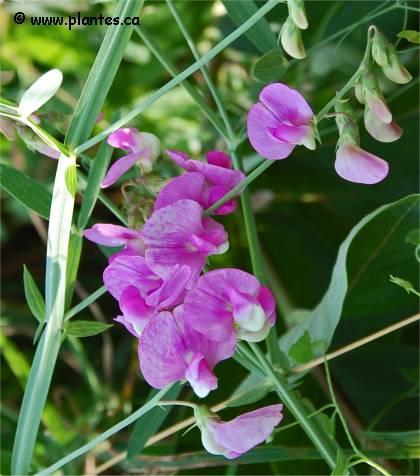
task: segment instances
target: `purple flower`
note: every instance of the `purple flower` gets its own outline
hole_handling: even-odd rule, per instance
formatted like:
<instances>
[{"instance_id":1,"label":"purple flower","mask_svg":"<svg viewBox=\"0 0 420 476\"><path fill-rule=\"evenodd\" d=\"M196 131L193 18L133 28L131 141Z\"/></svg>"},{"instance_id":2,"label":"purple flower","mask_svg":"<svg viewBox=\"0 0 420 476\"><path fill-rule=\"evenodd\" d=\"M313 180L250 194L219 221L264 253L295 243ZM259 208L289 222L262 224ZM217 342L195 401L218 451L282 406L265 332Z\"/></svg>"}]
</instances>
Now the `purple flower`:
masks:
<instances>
[{"instance_id":1,"label":"purple flower","mask_svg":"<svg viewBox=\"0 0 420 476\"><path fill-rule=\"evenodd\" d=\"M198 280L196 287L189 292L184 301L185 317L192 327L215 341L221 341L234 335L241 339L256 343L266 338L270 328L275 324L275 301L269 289L260 285L259 281L252 275L237 269L218 269L202 275Z\"/></svg>"},{"instance_id":2,"label":"purple flower","mask_svg":"<svg viewBox=\"0 0 420 476\"><path fill-rule=\"evenodd\" d=\"M141 232L128 228L117 225L109 224L95 224L93 227L84 231L84 236L91 241L98 244L111 247L124 246L123 250L113 255L110 259L111 262L115 257L123 255L144 255L145 245L141 236Z\"/></svg>"},{"instance_id":3,"label":"purple flower","mask_svg":"<svg viewBox=\"0 0 420 476\"><path fill-rule=\"evenodd\" d=\"M222 151L213 150L206 154L206 162L194 160L190 159L188 155L182 152L174 151L167 151L169 157L181 167L187 171L187 174L174 178L170 183L163 188L159 195L155 205L155 211L178 200L187 198L196 201L204 208L210 207L237 185L245 178L244 174L240 171L236 170L232 170L232 163L230 157ZM231 213L236 209L236 205L235 200L231 199L215 211L214 214L225 215Z\"/></svg>"},{"instance_id":4,"label":"purple flower","mask_svg":"<svg viewBox=\"0 0 420 476\"><path fill-rule=\"evenodd\" d=\"M119 159L111 166L102 182L101 187L104 188L108 187L114 183L126 172L137 163L138 163L144 173L151 172L154 160L158 157L160 150L160 143L155 135L148 133L140 133L136 128L122 128L111 134L108 138L107 142L113 147L129 151L129 154Z\"/></svg>"},{"instance_id":5,"label":"purple flower","mask_svg":"<svg viewBox=\"0 0 420 476\"><path fill-rule=\"evenodd\" d=\"M366 184L374 184L380 182L387 176L389 169L388 163L382 159L362 149L358 145L344 140L337 149L335 165L336 172L343 178L352 182Z\"/></svg>"},{"instance_id":6,"label":"purple flower","mask_svg":"<svg viewBox=\"0 0 420 476\"><path fill-rule=\"evenodd\" d=\"M146 245L145 257L148 267L161 278L165 280L172 276L174 266L182 264L188 266L191 270L191 277L188 287L192 287L201 271L208 256L225 252L228 247L227 234L222 225L208 217L202 217L202 207L195 201L188 199L183 199L155 211L143 227L142 236Z\"/></svg>"},{"instance_id":7,"label":"purple flower","mask_svg":"<svg viewBox=\"0 0 420 476\"><path fill-rule=\"evenodd\" d=\"M202 444L209 453L218 455L222 455L229 459L237 458L259 444L263 442L270 436L274 429L281 421L283 417L282 413L283 405L278 404L264 407L254 411L246 413L230 421L226 422L222 421L218 416L210 411L204 406L197 407L194 411L198 426L201 432Z\"/></svg>"},{"instance_id":8,"label":"purple flower","mask_svg":"<svg viewBox=\"0 0 420 476\"><path fill-rule=\"evenodd\" d=\"M232 356L235 351L235 338L228 339L221 343L212 342L204 335L196 331L184 320L182 306L178 306L173 313L162 312L151 319L143 330L139 344L139 358L141 371L146 381L155 388L163 388L170 383L186 379L191 385L196 395L203 399L209 392L217 387L217 379L212 370L217 363Z\"/></svg>"},{"instance_id":9,"label":"purple flower","mask_svg":"<svg viewBox=\"0 0 420 476\"><path fill-rule=\"evenodd\" d=\"M122 314L114 319L115 321L121 323L133 335L139 339L145 326L148 322L155 314L155 309L152 307L147 305L145 301L142 297L137 287L133 286L129 286L124 289L120 296L119 304Z\"/></svg>"},{"instance_id":10,"label":"purple flower","mask_svg":"<svg viewBox=\"0 0 420 476\"><path fill-rule=\"evenodd\" d=\"M313 123L313 113L309 105L299 92L281 83L275 83L267 86L261 91L259 98L260 102L256 103L249 112L247 122L248 136L252 146L261 156L271 160L284 159L290 155L296 145L304 145L311 149L315 148Z\"/></svg>"}]
</instances>

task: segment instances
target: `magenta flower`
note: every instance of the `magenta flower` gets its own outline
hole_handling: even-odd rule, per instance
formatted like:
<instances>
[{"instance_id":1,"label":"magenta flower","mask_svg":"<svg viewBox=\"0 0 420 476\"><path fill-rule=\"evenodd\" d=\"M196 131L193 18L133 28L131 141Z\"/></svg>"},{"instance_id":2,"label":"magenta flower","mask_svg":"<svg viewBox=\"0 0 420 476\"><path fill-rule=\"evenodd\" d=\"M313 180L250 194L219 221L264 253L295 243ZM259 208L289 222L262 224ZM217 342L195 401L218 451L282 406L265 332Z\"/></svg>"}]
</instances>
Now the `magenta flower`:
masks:
<instances>
[{"instance_id":1,"label":"magenta flower","mask_svg":"<svg viewBox=\"0 0 420 476\"><path fill-rule=\"evenodd\" d=\"M204 406L197 407L194 411L197 423L201 433L202 444L209 453L218 455L222 455L229 459L237 458L259 444L263 442L270 436L274 429L281 421L283 417L282 410L284 405L279 404L264 407L254 411L246 413L228 422L223 422L217 415L213 413Z\"/></svg>"},{"instance_id":2,"label":"magenta flower","mask_svg":"<svg viewBox=\"0 0 420 476\"><path fill-rule=\"evenodd\" d=\"M104 283L111 295L119 301L121 306L124 290L129 287L135 287L146 305L153 308L157 311L170 308L178 304L183 298L186 285L190 279L191 271L188 266L176 264L172 268L172 272L168 274L167 279L162 279L154 273L149 268L144 257L140 256L117 256L107 267L104 272L103 277Z\"/></svg>"},{"instance_id":3,"label":"magenta flower","mask_svg":"<svg viewBox=\"0 0 420 476\"><path fill-rule=\"evenodd\" d=\"M111 134L108 138L107 142L113 147L129 151L129 154L119 159L111 166L102 182L101 187L104 188L108 187L114 183L126 172L137 163L145 174L152 170L153 163L159 155L160 149L160 143L155 135L148 133L140 133L137 129L131 128L122 128Z\"/></svg>"},{"instance_id":4,"label":"magenta flower","mask_svg":"<svg viewBox=\"0 0 420 476\"><path fill-rule=\"evenodd\" d=\"M146 245L145 255L147 266L163 280L169 279L173 273L173 267L177 265L187 265L191 270L191 278L187 287L191 288L194 284L203 267L207 256L224 253L228 248L227 234L222 225L208 217L202 217L202 207L194 201L189 199L183 199L155 211L143 227L142 236Z\"/></svg>"},{"instance_id":5,"label":"magenta flower","mask_svg":"<svg viewBox=\"0 0 420 476\"><path fill-rule=\"evenodd\" d=\"M172 203L177 200L187 198L197 201L203 208L207 208L211 206L230 191L234 187L244 180L245 176L241 171L236 170L232 170L232 163L230 157L222 151L213 150L206 154L206 162L194 160L190 159L186 153L175 151L167 151L169 157L189 173L175 178L161 191L155 205L155 210ZM215 211L214 214L225 215L231 213L236 209L236 205L235 200L231 199Z\"/></svg>"},{"instance_id":6,"label":"magenta flower","mask_svg":"<svg viewBox=\"0 0 420 476\"><path fill-rule=\"evenodd\" d=\"M152 386L160 389L171 383L185 379L190 383L196 395L203 399L209 392L217 387L217 379L212 370L217 363L232 356L235 351L235 339L231 338L219 343L210 340L204 335L191 328L188 323L184 320L182 306L178 306L173 313L162 312L151 319L144 329L139 344L139 358L141 371L146 381Z\"/></svg>"},{"instance_id":7,"label":"magenta flower","mask_svg":"<svg viewBox=\"0 0 420 476\"><path fill-rule=\"evenodd\" d=\"M256 343L266 338L270 328L275 324L275 301L269 289L260 285L259 281L252 275L237 269L218 269L202 275L198 280L196 287L187 294L184 303L184 311L186 320L190 323L193 328L215 341L221 341L234 335L241 339Z\"/></svg>"},{"instance_id":8,"label":"magenta flower","mask_svg":"<svg viewBox=\"0 0 420 476\"><path fill-rule=\"evenodd\" d=\"M247 122L248 136L252 146L261 156L271 160L284 159L290 155L296 145L304 145L311 149L315 148L313 121L313 113L309 105L299 92L281 83L274 83L265 87L261 92L259 98L260 102L256 103L249 112Z\"/></svg>"},{"instance_id":9,"label":"magenta flower","mask_svg":"<svg viewBox=\"0 0 420 476\"><path fill-rule=\"evenodd\" d=\"M358 145L348 141L343 141L339 146L336 153L335 170L341 177L352 182L366 184L374 184L380 182L387 176L389 169L388 163L382 159L360 148Z\"/></svg>"},{"instance_id":10,"label":"magenta flower","mask_svg":"<svg viewBox=\"0 0 420 476\"><path fill-rule=\"evenodd\" d=\"M122 315L117 316L114 320L120 323L133 335L139 339L145 326L148 322L155 314L155 308L148 306L138 290L135 286L129 286L121 292L119 303Z\"/></svg>"},{"instance_id":11,"label":"magenta flower","mask_svg":"<svg viewBox=\"0 0 420 476\"><path fill-rule=\"evenodd\" d=\"M118 256L125 255L144 255L145 247L140 231L138 231L118 225L108 224L95 224L93 227L84 231L84 236L91 241L98 244L111 247L124 246L123 250L113 255L110 259L111 260Z\"/></svg>"}]
</instances>

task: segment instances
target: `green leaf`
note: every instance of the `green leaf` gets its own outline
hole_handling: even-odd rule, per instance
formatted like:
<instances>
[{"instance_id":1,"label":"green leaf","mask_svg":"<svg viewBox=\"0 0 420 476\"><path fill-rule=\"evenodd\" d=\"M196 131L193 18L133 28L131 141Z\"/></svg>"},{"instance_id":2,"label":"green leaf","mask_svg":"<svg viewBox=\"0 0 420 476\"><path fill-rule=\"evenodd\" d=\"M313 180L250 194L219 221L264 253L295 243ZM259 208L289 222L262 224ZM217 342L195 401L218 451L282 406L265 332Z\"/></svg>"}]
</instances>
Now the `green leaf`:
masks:
<instances>
[{"instance_id":1,"label":"green leaf","mask_svg":"<svg viewBox=\"0 0 420 476\"><path fill-rule=\"evenodd\" d=\"M56 94L61 85L63 78L61 71L57 69L54 69L49 71L36 80L24 93L19 103L18 112L22 117L27 118L31 114L37 110Z\"/></svg>"},{"instance_id":2,"label":"green leaf","mask_svg":"<svg viewBox=\"0 0 420 476\"><path fill-rule=\"evenodd\" d=\"M251 28L245 33L251 42L255 45L257 49L264 53L276 47L277 43L276 38L269 25L266 19L262 18ZM241 25L255 13L259 10L253 0L223 0L223 3L229 15L235 24L239 26Z\"/></svg>"},{"instance_id":3,"label":"green leaf","mask_svg":"<svg viewBox=\"0 0 420 476\"><path fill-rule=\"evenodd\" d=\"M420 32L413 30L405 30L397 34L398 37L401 38L405 39L410 42L413 43L419 44L420 42Z\"/></svg>"},{"instance_id":4,"label":"green leaf","mask_svg":"<svg viewBox=\"0 0 420 476\"><path fill-rule=\"evenodd\" d=\"M372 440L384 443L390 444L393 446L400 447L413 448L417 450L420 457L420 435L417 429L411 431L377 432L363 432L363 436Z\"/></svg>"},{"instance_id":5,"label":"green leaf","mask_svg":"<svg viewBox=\"0 0 420 476\"><path fill-rule=\"evenodd\" d=\"M280 348L286 352L307 332L313 342L321 341L325 343L324 352L328 349L337 326L340 320L345 299L348 293L349 287L353 290L356 285L364 276L370 267L377 264L379 270L375 273L378 296L383 294L382 282L377 278L377 273L384 272L386 262L396 266L403 267L412 260L409 252L405 253L401 246L407 233L417 223L416 212L416 206L419 201L419 195L411 195L395 202L381 207L363 218L351 231L340 247L329 287L321 301L308 319L285 334L280 340ZM369 300L371 307L377 307L377 301L369 295ZM388 280L388 274L384 274L382 278ZM321 355L323 352L314 352ZM389 307L389 301L385 304ZM365 303L364 308L368 311Z\"/></svg>"},{"instance_id":6,"label":"green leaf","mask_svg":"<svg viewBox=\"0 0 420 476\"><path fill-rule=\"evenodd\" d=\"M306 330L301 337L290 347L289 352L289 357L296 361L298 363L304 363L312 359L314 355L313 351L312 344L309 334Z\"/></svg>"},{"instance_id":7,"label":"green leaf","mask_svg":"<svg viewBox=\"0 0 420 476\"><path fill-rule=\"evenodd\" d=\"M415 228L415 229L410 230L407 234L405 238L405 242L409 244L411 244L415 246L419 246L420 244L420 230L419 228Z\"/></svg>"},{"instance_id":8,"label":"green leaf","mask_svg":"<svg viewBox=\"0 0 420 476\"><path fill-rule=\"evenodd\" d=\"M257 61L253 67L252 74L254 78L265 83L276 81L280 76L284 69L284 57L282 51L278 46L266 53Z\"/></svg>"},{"instance_id":9,"label":"green leaf","mask_svg":"<svg viewBox=\"0 0 420 476\"><path fill-rule=\"evenodd\" d=\"M2 188L27 208L32 210L45 219L49 219L50 209L52 198L51 193L42 185L37 182L27 175L11 167L9 167L3 164L0 164L0 180Z\"/></svg>"},{"instance_id":10,"label":"green leaf","mask_svg":"<svg viewBox=\"0 0 420 476\"><path fill-rule=\"evenodd\" d=\"M86 321L80 320L78 321L73 321L68 323L65 328L66 333L69 335L82 338L97 335L107 330L113 326L113 324L108 324L100 322L92 321Z\"/></svg>"},{"instance_id":11,"label":"green leaf","mask_svg":"<svg viewBox=\"0 0 420 476\"><path fill-rule=\"evenodd\" d=\"M45 319L45 305L43 297L38 288L36 283L31 274L24 264L23 282L24 280L24 290L27 303L31 311L34 316L41 324Z\"/></svg>"},{"instance_id":12,"label":"green leaf","mask_svg":"<svg viewBox=\"0 0 420 476\"><path fill-rule=\"evenodd\" d=\"M68 191L73 198L75 197L77 190L77 170L76 165L69 165L65 172L65 183Z\"/></svg>"},{"instance_id":13,"label":"green leaf","mask_svg":"<svg viewBox=\"0 0 420 476\"><path fill-rule=\"evenodd\" d=\"M411 282L398 277L397 277L390 275L390 281L395 284L401 287L408 293L413 293L419 296L420 296L419 292L415 290Z\"/></svg>"},{"instance_id":14,"label":"green leaf","mask_svg":"<svg viewBox=\"0 0 420 476\"><path fill-rule=\"evenodd\" d=\"M170 407L165 406L165 408L157 407L152 409L142 418L138 420L135 424L129 439L127 450L127 459L129 460L134 458L141 454L149 438L157 432L170 413ZM182 385L178 383L171 387L165 396L165 400L176 400L182 389ZM158 390L151 390L148 400L152 399L156 394Z\"/></svg>"}]
</instances>

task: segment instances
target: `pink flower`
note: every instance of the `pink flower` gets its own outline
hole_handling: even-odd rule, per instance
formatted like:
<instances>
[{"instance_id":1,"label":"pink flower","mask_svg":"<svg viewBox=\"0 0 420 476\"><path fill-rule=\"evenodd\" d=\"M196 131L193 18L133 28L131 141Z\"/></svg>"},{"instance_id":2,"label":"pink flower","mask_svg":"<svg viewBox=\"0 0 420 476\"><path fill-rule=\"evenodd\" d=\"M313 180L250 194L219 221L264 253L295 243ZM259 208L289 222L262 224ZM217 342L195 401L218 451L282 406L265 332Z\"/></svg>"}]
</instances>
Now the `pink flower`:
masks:
<instances>
[{"instance_id":1,"label":"pink flower","mask_svg":"<svg viewBox=\"0 0 420 476\"><path fill-rule=\"evenodd\" d=\"M155 309L152 307L147 305L145 301L142 297L138 289L134 286L129 286L121 292L119 303L122 314L114 319L115 321L121 323L133 335L139 339L145 326L148 322L155 314Z\"/></svg>"},{"instance_id":2,"label":"pink flower","mask_svg":"<svg viewBox=\"0 0 420 476\"><path fill-rule=\"evenodd\" d=\"M380 182L387 176L389 169L388 163L382 159L362 149L356 144L349 141L341 141L337 151L335 165L336 172L343 178L352 182L366 184L374 184Z\"/></svg>"},{"instance_id":3,"label":"pink flower","mask_svg":"<svg viewBox=\"0 0 420 476\"><path fill-rule=\"evenodd\" d=\"M114 183L126 172L138 162L143 172L149 172L152 170L153 162L159 156L160 148L160 143L155 135L148 133L140 133L137 129L131 128L122 128L111 134L108 138L107 143L114 147L129 151L129 154L117 160L109 169L101 185L102 189L108 187Z\"/></svg>"},{"instance_id":4,"label":"pink flower","mask_svg":"<svg viewBox=\"0 0 420 476\"><path fill-rule=\"evenodd\" d=\"M111 260L118 256L125 255L144 255L145 246L140 231L135 230L118 225L108 224L95 224L93 227L84 231L84 236L91 241L98 244L111 247L124 246L123 250L113 255L110 259Z\"/></svg>"},{"instance_id":5,"label":"pink flower","mask_svg":"<svg viewBox=\"0 0 420 476\"><path fill-rule=\"evenodd\" d=\"M197 332L184 320L182 306L178 306L172 314L168 312L162 312L151 319L143 330L139 344L139 358L141 371L146 381L155 388L163 388L170 383L186 379L191 385L196 395L203 399L209 392L217 387L217 379L212 370L217 363L232 356L235 351L235 339L231 338L221 343L212 342L204 335Z\"/></svg>"},{"instance_id":6,"label":"pink flower","mask_svg":"<svg viewBox=\"0 0 420 476\"><path fill-rule=\"evenodd\" d=\"M175 151L167 151L169 157L189 173L175 178L166 186L162 190L159 195L155 205L155 210L175 202L177 200L187 198L197 201L203 208L207 208L211 206L230 191L234 187L240 183L245 177L241 171L236 170L232 170L232 165L230 157L222 151L213 150L207 153L206 158L207 162L199 161L190 159L186 153ZM223 215L231 213L236 209L236 202L232 199L227 202L213 213Z\"/></svg>"},{"instance_id":7,"label":"pink flower","mask_svg":"<svg viewBox=\"0 0 420 476\"><path fill-rule=\"evenodd\" d=\"M224 422L216 415L203 406L197 407L194 411L198 426L201 432L202 443L206 450L210 453L218 455L222 455L229 459L237 458L259 444L263 442L270 436L274 429L281 421L283 417L282 413L283 405L279 404L264 407L254 411L246 413L228 422Z\"/></svg>"},{"instance_id":8,"label":"pink flower","mask_svg":"<svg viewBox=\"0 0 420 476\"><path fill-rule=\"evenodd\" d=\"M290 155L296 145L304 145L311 149L315 148L313 123L313 113L309 105L299 92L281 83L274 83L265 87L261 92L259 98L260 102L256 103L249 112L247 122L248 136L252 146L261 156L271 160L284 159Z\"/></svg>"},{"instance_id":9,"label":"pink flower","mask_svg":"<svg viewBox=\"0 0 420 476\"><path fill-rule=\"evenodd\" d=\"M111 295L121 303L124 290L129 287L133 287L137 289L141 297L146 305L153 308L157 311L170 308L178 304L183 298L186 285L190 279L191 271L188 266L177 264L172 267L172 272L168 274L167 279L162 279L149 268L144 257L140 256L118 256L108 265L104 272L103 277L104 283Z\"/></svg>"},{"instance_id":10,"label":"pink flower","mask_svg":"<svg viewBox=\"0 0 420 476\"><path fill-rule=\"evenodd\" d=\"M228 247L227 234L222 225L208 217L202 217L202 207L196 202L189 199L183 199L155 211L143 227L142 236L146 245L145 257L148 267L162 279L167 280L173 273L173 267L177 265L187 265L191 270L191 277L188 287L192 287L201 271L208 256L225 252Z\"/></svg>"},{"instance_id":11,"label":"pink flower","mask_svg":"<svg viewBox=\"0 0 420 476\"><path fill-rule=\"evenodd\" d=\"M262 341L268 335L269 329L275 324L275 301L269 289L260 285L259 281L252 275L237 269L218 269L202 275L198 280L196 287L189 292L184 301L185 317L192 327L215 341L222 341L236 334L238 338L252 342Z\"/></svg>"}]
</instances>

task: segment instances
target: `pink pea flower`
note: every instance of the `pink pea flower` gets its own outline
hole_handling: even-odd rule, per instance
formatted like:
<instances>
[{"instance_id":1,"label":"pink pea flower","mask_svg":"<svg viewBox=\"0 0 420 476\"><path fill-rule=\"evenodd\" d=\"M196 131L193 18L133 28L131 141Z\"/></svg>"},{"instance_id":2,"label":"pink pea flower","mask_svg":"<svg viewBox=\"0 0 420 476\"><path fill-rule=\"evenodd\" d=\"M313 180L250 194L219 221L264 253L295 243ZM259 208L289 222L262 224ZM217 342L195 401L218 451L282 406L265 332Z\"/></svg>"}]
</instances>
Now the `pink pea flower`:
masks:
<instances>
[{"instance_id":1,"label":"pink pea flower","mask_svg":"<svg viewBox=\"0 0 420 476\"><path fill-rule=\"evenodd\" d=\"M381 181L388 175L389 169L388 163L384 160L360 148L357 144L347 141L342 141L337 150L336 156L335 169L339 176L352 182L366 184L375 184Z\"/></svg>"},{"instance_id":2,"label":"pink pea flower","mask_svg":"<svg viewBox=\"0 0 420 476\"><path fill-rule=\"evenodd\" d=\"M201 433L202 444L207 451L212 454L221 455L229 459L237 458L259 444L263 442L270 436L274 429L282 420L283 416L282 412L283 404L278 404L264 407L254 411L246 413L230 421L226 422L222 421L217 415L209 410L204 406L197 407L194 411L197 423Z\"/></svg>"},{"instance_id":3,"label":"pink pea flower","mask_svg":"<svg viewBox=\"0 0 420 476\"><path fill-rule=\"evenodd\" d=\"M161 191L155 206L155 210L181 199L186 198L190 198L196 201L204 208L210 207L237 185L246 178L242 171L232 170L232 164L230 156L219 150L209 151L206 155L206 162L190 159L188 155L182 152L169 150L167 153L170 158L189 173L175 178ZM214 213L220 215L225 215L233 212L236 208L236 202L232 199L217 209ZM188 181L192 182L191 186Z\"/></svg>"},{"instance_id":4,"label":"pink pea flower","mask_svg":"<svg viewBox=\"0 0 420 476\"><path fill-rule=\"evenodd\" d=\"M228 238L223 226L210 218L202 216L203 208L196 202L189 199L183 199L155 211L145 224L142 230L142 236L146 245L145 255L147 266L162 279L169 279L173 272L173 267L180 264L188 266L191 270L191 277L188 288L193 286L205 263L206 258L211 255L224 253L228 248Z\"/></svg>"},{"instance_id":5,"label":"pink pea flower","mask_svg":"<svg viewBox=\"0 0 420 476\"><path fill-rule=\"evenodd\" d=\"M186 285L190 279L191 271L188 266L177 264L172 267L171 273L168 274L166 279L162 279L149 268L144 257L140 256L118 256L110 263L104 271L103 276L104 283L111 295L121 303L123 299L123 292L128 287L135 287L146 305L153 308L158 311L172 307L178 304L182 299L185 291Z\"/></svg>"},{"instance_id":6,"label":"pink pea flower","mask_svg":"<svg viewBox=\"0 0 420 476\"><path fill-rule=\"evenodd\" d=\"M127 286L122 292L120 296L119 304L122 314L116 317L114 320L122 324L131 334L137 338L140 338L142 332L147 323L155 314L155 310L152 306L148 306L136 286Z\"/></svg>"},{"instance_id":7,"label":"pink pea flower","mask_svg":"<svg viewBox=\"0 0 420 476\"><path fill-rule=\"evenodd\" d=\"M123 128L117 130L109 136L107 142L113 147L129 151L130 153L119 159L111 166L102 182L101 187L104 188L108 187L114 183L126 172L137 163L141 166L142 172L147 173L152 171L153 163L159 155L160 151L160 142L157 137L149 133L142 133L134 128Z\"/></svg>"},{"instance_id":8,"label":"pink pea flower","mask_svg":"<svg viewBox=\"0 0 420 476\"><path fill-rule=\"evenodd\" d=\"M95 243L110 247L124 246L123 250L113 255L110 259L111 262L115 257L123 255L144 255L145 247L140 231L113 224L95 224L93 227L84 231L84 236L91 241Z\"/></svg>"},{"instance_id":9,"label":"pink pea flower","mask_svg":"<svg viewBox=\"0 0 420 476\"><path fill-rule=\"evenodd\" d=\"M364 114L364 121L365 127L369 134L374 138L379 141L384 142L392 142L398 140L401 136L403 132L401 128L397 123L393 121L387 124L378 119L376 115L367 107Z\"/></svg>"},{"instance_id":10,"label":"pink pea flower","mask_svg":"<svg viewBox=\"0 0 420 476\"><path fill-rule=\"evenodd\" d=\"M232 356L235 351L235 339L231 338L219 343L210 340L204 335L196 331L184 320L182 306L178 306L173 313L163 311L151 319L143 330L139 344L139 358L141 371L146 381L153 387L161 389L170 383L186 379L191 385L196 395L203 399L209 392L217 387L217 379L212 370L217 363Z\"/></svg>"},{"instance_id":11,"label":"pink pea flower","mask_svg":"<svg viewBox=\"0 0 420 476\"><path fill-rule=\"evenodd\" d=\"M260 285L259 281L252 275L241 270L228 268L207 272L199 278L196 287L189 292L184 301L185 317L194 329L205 334L209 338L216 341L221 341L235 334L238 338L252 342L262 341L268 335L269 329L275 324L275 301L269 289Z\"/></svg>"},{"instance_id":12,"label":"pink pea flower","mask_svg":"<svg viewBox=\"0 0 420 476\"><path fill-rule=\"evenodd\" d=\"M315 149L313 121L313 112L309 105L299 92L281 83L274 83L264 87L260 94L259 102L254 105L249 112L247 122L248 135L251 145L261 156L271 160L277 160L287 158L297 145L304 145L310 149Z\"/></svg>"}]
</instances>

